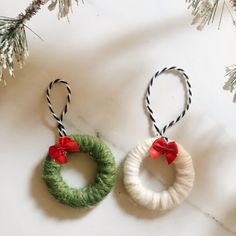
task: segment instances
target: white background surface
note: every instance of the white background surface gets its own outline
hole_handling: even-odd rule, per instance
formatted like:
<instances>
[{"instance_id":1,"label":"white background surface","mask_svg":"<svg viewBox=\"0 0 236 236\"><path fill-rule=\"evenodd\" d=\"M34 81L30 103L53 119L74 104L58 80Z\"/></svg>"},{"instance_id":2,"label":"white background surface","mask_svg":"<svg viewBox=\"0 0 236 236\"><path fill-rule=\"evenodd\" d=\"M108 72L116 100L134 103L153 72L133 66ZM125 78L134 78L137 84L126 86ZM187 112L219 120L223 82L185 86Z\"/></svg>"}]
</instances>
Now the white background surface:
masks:
<instances>
[{"instance_id":1,"label":"white background surface","mask_svg":"<svg viewBox=\"0 0 236 236\"><path fill-rule=\"evenodd\" d=\"M121 0L117 1L99 0L86 0L84 5L75 8L69 24L66 19L58 21L55 13L49 13L45 7L27 24L46 41L42 42L30 32L27 32L30 49L30 56L22 70L16 70L16 79L7 78L8 87L0 86L0 128L1 132L0 141L1 146L0 183L1 187L0 202L0 235L7 236L95 235L114 236L122 235L205 236L221 236L236 235L236 113L236 105L232 103L232 95L222 90L225 81L223 68L236 62L236 36L235 29L226 15L220 31L214 25L199 33L191 24L191 16L184 1L168 0ZM150 131L148 119L143 108L143 98L147 83L156 70L173 65L184 68L189 76L193 87L193 105L185 118L173 128L167 131L167 136L181 143L192 155L196 172L196 180L194 188L187 201L177 208L166 214L161 216L145 210L133 204L123 187L122 180L122 173L119 173L114 190L104 201L91 211L71 209L56 202L49 194L41 178L42 169L42 161L45 157L49 146L55 142L56 134L55 123L48 110L45 98L45 90L49 82L59 76L71 83L73 95L71 107L66 117L65 124L69 133L89 134L94 135L98 132L113 151L119 167L130 149L155 133ZM184 97L183 88L179 80L171 76L164 76L156 86L153 101L161 125L176 116L183 107ZM144 183L154 189L162 189L160 182L164 182L167 187L173 182L174 171L160 160L153 162L147 159L141 171L141 177ZM92 161L85 157L80 160L74 158L62 174L70 184L78 187L91 181L95 173L95 166ZM27 5L30 1L2 0L0 14L12 17L17 16ZM58 108L62 106L64 99L64 90L59 89L54 93Z\"/></svg>"}]
</instances>

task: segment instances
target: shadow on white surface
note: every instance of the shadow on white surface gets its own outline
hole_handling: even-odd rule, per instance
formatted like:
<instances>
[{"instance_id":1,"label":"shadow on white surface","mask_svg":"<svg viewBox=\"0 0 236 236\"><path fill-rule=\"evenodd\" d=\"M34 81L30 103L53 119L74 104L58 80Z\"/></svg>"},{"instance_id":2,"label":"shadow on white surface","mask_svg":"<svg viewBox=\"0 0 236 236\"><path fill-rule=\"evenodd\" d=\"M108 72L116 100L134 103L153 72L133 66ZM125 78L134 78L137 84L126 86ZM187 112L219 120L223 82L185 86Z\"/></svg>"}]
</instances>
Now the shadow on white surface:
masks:
<instances>
[{"instance_id":1,"label":"shadow on white surface","mask_svg":"<svg viewBox=\"0 0 236 236\"><path fill-rule=\"evenodd\" d=\"M223 219L223 222L227 222L228 227L230 225L235 225L236 219L236 209L235 204L225 215ZM236 235L236 231L230 230L231 233L233 233L233 235ZM236 197L234 197L233 201L236 202Z\"/></svg>"},{"instance_id":2,"label":"shadow on white surface","mask_svg":"<svg viewBox=\"0 0 236 236\"><path fill-rule=\"evenodd\" d=\"M195 180L195 184L192 192L186 202L190 205L215 222L220 227L227 231L228 235L236 235L236 230L233 222L236 222L236 210L235 206L236 192L232 193L232 189L235 188L232 183L231 180L235 178L235 171L233 174L232 170L236 162L232 157L232 153L234 153L236 144L228 135L224 127L218 126L214 123L209 122L209 117L203 114L203 115L195 114L195 121L191 121L187 120L184 124L185 127L181 133L176 132L175 137L178 142L184 142L187 136L187 130L192 129L193 136L187 141L189 150L192 155L196 175Z\"/></svg>"}]
</instances>

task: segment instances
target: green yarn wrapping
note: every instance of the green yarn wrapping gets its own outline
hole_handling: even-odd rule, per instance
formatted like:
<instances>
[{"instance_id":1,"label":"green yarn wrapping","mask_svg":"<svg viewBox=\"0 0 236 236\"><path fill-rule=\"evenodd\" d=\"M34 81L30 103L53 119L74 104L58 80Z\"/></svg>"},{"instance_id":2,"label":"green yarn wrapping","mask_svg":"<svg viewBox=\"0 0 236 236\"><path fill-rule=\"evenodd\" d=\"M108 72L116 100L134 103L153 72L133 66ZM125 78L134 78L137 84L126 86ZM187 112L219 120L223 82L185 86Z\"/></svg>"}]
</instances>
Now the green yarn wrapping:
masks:
<instances>
[{"instance_id":1,"label":"green yarn wrapping","mask_svg":"<svg viewBox=\"0 0 236 236\"><path fill-rule=\"evenodd\" d=\"M79 189L70 187L63 179L61 175L61 170L63 166L56 163L51 157L47 156L43 168L43 178L47 186L49 191L60 203L65 204L74 208L89 208L95 206L99 202L104 199L106 195L110 192L113 186L115 181L116 169L115 160L109 148L99 139L95 137L86 135L70 135L69 137L78 143L80 152L89 154L93 158L97 164L97 172L96 177L93 183L87 186L83 187Z\"/></svg>"}]
</instances>

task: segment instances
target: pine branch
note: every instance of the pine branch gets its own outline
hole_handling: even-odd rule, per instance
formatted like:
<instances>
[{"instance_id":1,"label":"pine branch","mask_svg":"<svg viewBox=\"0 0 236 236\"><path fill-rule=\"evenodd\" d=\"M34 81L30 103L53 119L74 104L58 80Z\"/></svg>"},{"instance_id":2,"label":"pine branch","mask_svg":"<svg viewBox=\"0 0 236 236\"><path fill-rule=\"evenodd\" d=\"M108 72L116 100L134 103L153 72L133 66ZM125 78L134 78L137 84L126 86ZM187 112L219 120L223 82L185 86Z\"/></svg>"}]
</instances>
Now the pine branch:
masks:
<instances>
[{"instance_id":1,"label":"pine branch","mask_svg":"<svg viewBox=\"0 0 236 236\"><path fill-rule=\"evenodd\" d=\"M41 8L45 4L50 1L49 10L54 10L58 4L59 10L58 18L61 18L67 16L72 8L72 0L33 0L23 13L19 14L17 18L15 19L10 18L6 17L0 17L0 80L4 80L3 75L3 70L7 69L12 77L14 77L14 61L16 61L19 66L22 67L25 61L28 56L28 48L26 35L25 30L25 22L30 20ZM74 0L77 2L78 4L78 0Z\"/></svg>"},{"instance_id":2,"label":"pine branch","mask_svg":"<svg viewBox=\"0 0 236 236\"><path fill-rule=\"evenodd\" d=\"M22 22L29 21L41 8L41 6L45 4L45 1L43 0L36 0L32 1L30 5L26 8L24 13L19 14L18 19L22 19L24 21Z\"/></svg>"},{"instance_id":3,"label":"pine branch","mask_svg":"<svg viewBox=\"0 0 236 236\"><path fill-rule=\"evenodd\" d=\"M39 11L41 7L44 3L44 0L34 0L26 9L23 13L19 14L19 16L15 19L4 17L0 17L0 80L4 79L3 78L3 69L8 69L10 75L14 77L14 59L18 63L20 67L22 67L28 55L28 48L25 30L24 23L29 20Z\"/></svg>"}]
</instances>

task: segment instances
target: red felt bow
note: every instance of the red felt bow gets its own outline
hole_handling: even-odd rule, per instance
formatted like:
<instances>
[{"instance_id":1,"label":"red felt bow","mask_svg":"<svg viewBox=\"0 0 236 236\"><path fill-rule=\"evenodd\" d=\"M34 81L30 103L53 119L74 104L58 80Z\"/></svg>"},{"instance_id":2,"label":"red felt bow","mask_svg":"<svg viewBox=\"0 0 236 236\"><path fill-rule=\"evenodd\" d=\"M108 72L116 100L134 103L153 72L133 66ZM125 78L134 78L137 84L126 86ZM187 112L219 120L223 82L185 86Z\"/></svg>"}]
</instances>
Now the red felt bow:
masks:
<instances>
[{"instance_id":1,"label":"red felt bow","mask_svg":"<svg viewBox=\"0 0 236 236\"><path fill-rule=\"evenodd\" d=\"M149 148L149 153L152 159L154 160L158 158L160 156L164 154L167 160L168 164L170 164L176 159L178 152L178 148L175 142L171 142L167 143L164 138L160 138L156 140L155 140L152 145L150 149Z\"/></svg>"},{"instance_id":2,"label":"red felt bow","mask_svg":"<svg viewBox=\"0 0 236 236\"><path fill-rule=\"evenodd\" d=\"M57 144L49 147L49 156L56 161L56 163L60 164L64 164L67 163L67 152L79 152L79 148L77 143L73 140L66 136L62 136L64 137L60 137Z\"/></svg>"}]
</instances>

